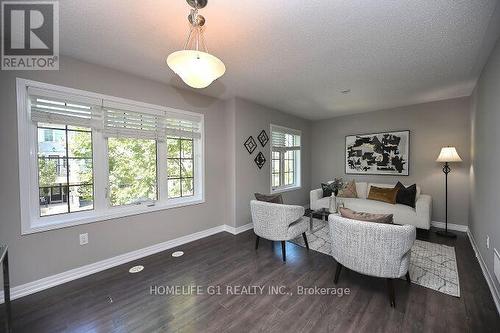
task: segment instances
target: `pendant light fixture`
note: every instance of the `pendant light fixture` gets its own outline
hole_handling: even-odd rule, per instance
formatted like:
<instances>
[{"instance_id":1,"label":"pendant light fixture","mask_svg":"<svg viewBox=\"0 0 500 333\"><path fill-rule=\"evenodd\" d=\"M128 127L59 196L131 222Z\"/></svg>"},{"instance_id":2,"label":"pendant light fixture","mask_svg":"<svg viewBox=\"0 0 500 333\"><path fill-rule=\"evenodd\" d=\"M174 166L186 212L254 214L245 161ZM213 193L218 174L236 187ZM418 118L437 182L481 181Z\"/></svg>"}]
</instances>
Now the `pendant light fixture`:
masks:
<instances>
[{"instance_id":1,"label":"pendant light fixture","mask_svg":"<svg viewBox=\"0 0 500 333\"><path fill-rule=\"evenodd\" d=\"M209 86L212 82L220 77L224 74L226 69L224 63L219 59L209 53L203 35L205 19L202 15L198 14L198 10L206 6L208 0L187 0L187 2L192 8L188 18L191 27L183 50L174 52L168 56L166 61L168 65L175 73L179 75L184 82L191 87L200 89Z\"/></svg>"}]
</instances>

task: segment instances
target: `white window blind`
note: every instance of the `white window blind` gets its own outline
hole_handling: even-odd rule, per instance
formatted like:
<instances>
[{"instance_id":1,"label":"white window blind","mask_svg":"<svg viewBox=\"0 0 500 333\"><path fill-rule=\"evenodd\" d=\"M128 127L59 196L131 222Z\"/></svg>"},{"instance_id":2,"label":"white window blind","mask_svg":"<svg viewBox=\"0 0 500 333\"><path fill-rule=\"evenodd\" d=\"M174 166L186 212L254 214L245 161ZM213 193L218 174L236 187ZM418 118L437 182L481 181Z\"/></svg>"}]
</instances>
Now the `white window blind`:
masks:
<instances>
[{"instance_id":1,"label":"white window blind","mask_svg":"<svg viewBox=\"0 0 500 333\"><path fill-rule=\"evenodd\" d=\"M104 135L110 137L132 137L142 139L148 139L165 140L166 119L164 115L164 111L152 109L147 109L130 105L103 100L104 118Z\"/></svg>"},{"instance_id":2,"label":"white window blind","mask_svg":"<svg viewBox=\"0 0 500 333\"><path fill-rule=\"evenodd\" d=\"M193 115L182 114L178 113L171 112L167 112L166 117L167 118L166 125L166 132L167 136L179 137L197 139L201 138L201 117Z\"/></svg>"},{"instance_id":3,"label":"white window blind","mask_svg":"<svg viewBox=\"0 0 500 333\"><path fill-rule=\"evenodd\" d=\"M104 132L106 136L123 137L131 137L147 139L154 139L162 141L168 136L191 138L201 138L201 117L173 112L153 109L149 109L112 102L106 101L103 102L104 114Z\"/></svg>"},{"instance_id":4,"label":"white window blind","mask_svg":"<svg viewBox=\"0 0 500 333\"><path fill-rule=\"evenodd\" d=\"M273 125L271 128L271 135L272 151L289 151L300 150L301 145L300 140L301 132L299 131L283 127Z\"/></svg>"},{"instance_id":5,"label":"white window blind","mask_svg":"<svg viewBox=\"0 0 500 333\"><path fill-rule=\"evenodd\" d=\"M172 109L168 111L111 101L104 99L94 98L29 87L28 91L31 114L31 119L36 122L54 123L87 127L103 131L106 137L131 137L143 139L152 139L164 141L167 136L197 139L201 138L202 126L202 116L177 112Z\"/></svg>"},{"instance_id":6,"label":"white window blind","mask_svg":"<svg viewBox=\"0 0 500 333\"><path fill-rule=\"evenodd\" d=\"M43 89L28 87L28 92L31 116L32 121L37 122L53 123L87 127L97 129L102 129L102 119L103 119L100 99L86 97L77 95L65 94Z\"/></svg>"}]
</instances>

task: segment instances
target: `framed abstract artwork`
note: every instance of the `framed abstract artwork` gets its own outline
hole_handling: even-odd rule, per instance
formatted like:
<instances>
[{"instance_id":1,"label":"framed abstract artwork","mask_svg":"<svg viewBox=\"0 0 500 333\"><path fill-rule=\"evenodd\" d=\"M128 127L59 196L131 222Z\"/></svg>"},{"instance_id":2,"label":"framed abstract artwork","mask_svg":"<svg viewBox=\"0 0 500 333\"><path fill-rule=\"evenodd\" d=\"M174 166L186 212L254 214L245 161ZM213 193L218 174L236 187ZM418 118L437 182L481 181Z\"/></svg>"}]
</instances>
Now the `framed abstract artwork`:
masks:
<instances>
[{"instance_id":1,"label":"framed abstract artwork","mask_svg":"<svg viewBox=\"0 0 500 333\"><path fill-rule=\"evenodd\" d=\"M401 131L387 132L346 136L345 145L345 174L386 175L409 176L410 130Z\"/></svg>"}]
</instances>

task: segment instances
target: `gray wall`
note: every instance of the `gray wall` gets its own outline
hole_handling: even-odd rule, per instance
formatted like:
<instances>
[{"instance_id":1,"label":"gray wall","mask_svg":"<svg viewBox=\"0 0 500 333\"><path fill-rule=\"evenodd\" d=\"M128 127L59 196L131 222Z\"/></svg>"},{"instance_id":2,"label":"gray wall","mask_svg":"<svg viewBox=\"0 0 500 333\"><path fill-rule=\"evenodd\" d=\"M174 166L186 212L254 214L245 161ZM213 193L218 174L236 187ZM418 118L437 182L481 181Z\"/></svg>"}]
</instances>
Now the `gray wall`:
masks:
<instances>
[{"instance_id":1,"label":"gray wall","mask_svg":"<svg viewBox=\"0 0 500 333\"><path fill-rule=\"evenodd\" d=\"M10 245L12 285L18 285L127 252L227 223L224 212L226 204L225 183L227 171L225 162L226 140L220 134L225 128L225 105L221 101L102 67L92 65L63 57L60 72L34 71L15 72L1 71L0 79L0 156L2 156L0 178L2 186L0 205L0 242ZM24 236L20 235L20 223L15 82L16 77L31 79L161 105L202 113L205 115L206 137L206 202L199 205L167 210L78 226ZM79 246L78 235L83 232L89 232L89 246Z\"/></svg>"},{"instance_id":2,"label":"gray wall","mask_svg":"<svg viewBox=\"0 0 500 333\"><path fill-rule=\"evenodd\" d=\"M270 124L280 125L302 131L301 170L301 189L283 193L284 203L291 204L307 205L309 202L310 180L310 122L242 99L237 98L230 102L228 112L234 124L234 134L235 139L230 141L235 143L234 151L235 179L231 185L233 189L235 201L234 206L229 208L235 220L234 225L238 227L251 222L249 203L254 197L254 192L270 193L270 141L265 147L261 146L257 139L257 135L264 129L270 137ZM250 135L256 140L258 147L251 155L247 152L243 145ZM260 150L266 158L266 163L262 169L257 168L254 159Z\"/></svg>"},{"instance_id":3,"label":"gray wall","mask_svg":"<svg viewBox=\"0 0 500 333\"><path fill-rule=\"evenodd\" d=\"M470 230L477 244L482 257L492 275L493 273L493 248L500 252L500 224L499 220L500 212L499 198L500 180L498 169L500 162L500 136L499 132L500 126L500 40L489 59L483 71L473 94L472 113L472 142L471 149L472 161L470 170L471 190L471 209L469 223ZM486 238L488 234L490 238L490 248L486 248ZM496 287L500 290L500 283L493 277Z\"/></svg>"},{"instance_id":4,"label":"gray wall","mask_svg":"<svg viewBox=\"0 0 500 333\"><path fill-rule=\"evenodd\" d=\"M433 202L433 221L445 221L444 178L440 164L435 162L442 146L451 145L456 147L464 162L452 166L453 170L449 177L449 223L467 225L469 202L468 193L469 187L470 115L470 98L455 99L409 106L386 110L333 118L325 121L315 121L312 126L312 162L311 185L315 188L319 188L321 183L337 177L362 181L386 183L395 183L399 180L406 184L417 183L422 189L422 193L431 194ZM354 176L345 174L345 136L350 135L394 130L410 130L410 176Z\"/></svg>"}]
</instances>

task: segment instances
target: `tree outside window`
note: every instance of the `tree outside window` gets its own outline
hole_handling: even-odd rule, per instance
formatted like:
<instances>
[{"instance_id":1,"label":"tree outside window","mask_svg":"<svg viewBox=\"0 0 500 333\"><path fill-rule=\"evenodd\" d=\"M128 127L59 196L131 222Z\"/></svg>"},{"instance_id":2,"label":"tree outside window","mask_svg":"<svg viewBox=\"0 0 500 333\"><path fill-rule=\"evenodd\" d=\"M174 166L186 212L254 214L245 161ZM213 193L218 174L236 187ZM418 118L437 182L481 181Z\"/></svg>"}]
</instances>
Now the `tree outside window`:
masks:
<instances>
[{"instance_id":1,"label":"tree outside window","mask_svg":"<svg viewBox=\"0 0 500 333\"><path fill-rule=\"evenodd\" d=\"M40 216L45 216L93 209L93 171L92 138L91 129L66 125L38 123L37 129L38 133L38 170L39 188Z\"/></svg>"},{"instance_id":2,"label":"tree outside window","mask_svg":"<svg viewBox=\"0 0 500 333\"><path fill-rule=\"evenodd\" d=\"M157 154L156 140L129 138L119 138L109 137L108 142L109 184L109 199L112 206L132 204L139 203L150 200L157 200Z\"/></svg>"},{"instance_id":3,"label":"tree outside window","mask_svg":"<svg viewBox=\"0 0 500 333\"><path fill-rule=\"evenodd\" d=\"M168 198L175 198L193 196L194 194L194 148L193 139L174 137L167 137L167 158Z\"/></svg>"}]
</instances>

